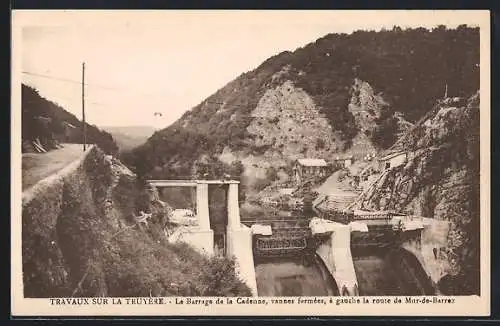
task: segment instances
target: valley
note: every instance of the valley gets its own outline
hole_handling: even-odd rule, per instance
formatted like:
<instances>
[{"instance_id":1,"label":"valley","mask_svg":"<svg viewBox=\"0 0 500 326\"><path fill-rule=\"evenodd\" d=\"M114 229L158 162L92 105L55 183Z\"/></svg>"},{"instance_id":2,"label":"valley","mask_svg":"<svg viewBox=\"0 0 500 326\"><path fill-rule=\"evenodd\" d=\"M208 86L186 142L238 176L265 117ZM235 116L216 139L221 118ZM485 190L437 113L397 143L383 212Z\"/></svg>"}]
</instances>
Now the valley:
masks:
<instances>
[{"instance_id":1,"label":"valley","mask_svg":"<svg viewBox=\"0 0 500 326\"><path fill-rule=\"evenodd\" d=\"M124 296L370 296L451 294L478 295L480 286L479 252L480 194L478 29L461 25L456 28L414 28L329 34L291 52L281 52L235 78L185 113L169 126L159 130L145 126L88 126L88 139L82 136L86 125L32 88L23 84L23 190L33 186L33 195L23 203L23 243L26 293L30 298L51 295ZM81 139L87 139L91 150L81 152Z\"/></svg>"}]
</instances>

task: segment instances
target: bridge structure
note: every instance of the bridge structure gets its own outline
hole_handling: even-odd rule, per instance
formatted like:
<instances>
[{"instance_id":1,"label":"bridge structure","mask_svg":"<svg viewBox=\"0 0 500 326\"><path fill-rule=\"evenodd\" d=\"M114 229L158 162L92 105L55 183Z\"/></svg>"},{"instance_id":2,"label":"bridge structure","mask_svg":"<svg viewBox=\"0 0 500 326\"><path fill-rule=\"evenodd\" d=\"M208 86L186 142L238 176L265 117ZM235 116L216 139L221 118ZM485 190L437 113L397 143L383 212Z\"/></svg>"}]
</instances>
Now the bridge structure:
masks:
<instances>
[{"instance_id":1,"label":"bridge structure","mask_svg":"<svg viewBox=\"0 0 500 326\"><path fill-rule=\"evenodd\" d=\"M310 236L309 219L294 219L288 218L286 219L276 219L250 220L242 221L242 223L251 227L253 238L253 249L254 259L274 257L285 257L301 255L310 253L311 245Z\"/></svg>"},{"instance_id":2,"label":"bridge structure","mask_svg":"<svg viewBox=\"0 0 500 326\"><path fill-rule=\"evenodd\" d=\"M257 289L252 251L252 232L250 228L242 224L240 220L240 215L238 193L239 181L231 180L148 180L147 182L152 186L156 188L175 187L194 187L196 190L196 209L197 225L177 229L171 237L177 241L187 242L201 252L210 256L214 254L214 231L211 229L209 207L209 185L218 185L226 188L227 192L227 221L225 237L225 255L235 259L237 267L237 271L242 279L247 283L255 297L257 294Z\"/></svg>"},{"instance_id":3,"label":"bridge structure","mask_svg":"<svg viewBox=\"0 0 500 326\"><path fill-rule=\"evenodd\" d=\"M254 296L257 296L257 289L254 260L263 257L298 256L312 254L320 258L335 281L341 296L359 296L359 286L350 249L360 244L356 240L365 237L364 244L375 245L380 243L380 237L394 241L394 245L414 255L420 263L428 277L435 283L443 276L446 269L446 259L436 256L436 251L441 252L446 243L447 226L445 221L403 215L390 212L378 212L356 211L349 214L343 213L340 222L334 214L311 218L296 218L268 219L241 221L239 208L238 191L239 182L232 180L148 180L153 187L196 187L196 214L199 224L187 230L179 229L180 235L177 239L188 243L208 255L214 255L214 234L210 227L208 192L210 183L227 187L227 208L228 216L226 232L226 256L236 259L238 273L251 289Z\"/></svg>"},{"instance_id":4,"label":"bridge structure","mask_svg":"<svg viewBox=\"0 0 500 326\"><path fill-rule=\"evenodd\" d=\"M252 227L253 233L253 252L255 261L266 257L274 257L315 255L322 260L325 266L335 281L340 294L344 296L354 296L359 295L359 285L352 257L366 252L371 253L373 249L394 249L414 256L425 272L426 278L423 283L427 282L429 278L436 285L446 268L446 261L434 254L437 248L442 248L446 243L447 222L415 216L409 216L387 211L370 212L366 211L356 211L349 214L327 215L321 218L304 219L250 220L241 222Z\"/></svg>"}]
</instances>

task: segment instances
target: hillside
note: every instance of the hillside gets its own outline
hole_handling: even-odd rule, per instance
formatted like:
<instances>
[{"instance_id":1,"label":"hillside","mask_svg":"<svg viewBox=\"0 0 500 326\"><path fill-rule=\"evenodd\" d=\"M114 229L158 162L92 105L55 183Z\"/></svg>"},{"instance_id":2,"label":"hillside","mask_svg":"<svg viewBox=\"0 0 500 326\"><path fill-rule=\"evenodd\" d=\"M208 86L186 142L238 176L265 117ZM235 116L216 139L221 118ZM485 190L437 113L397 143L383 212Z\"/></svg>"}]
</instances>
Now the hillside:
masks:
<instances>
[{"instance_id":1,"label":"hillside","mask_svg":"<svg viewBox=\"0 0 500 326\"><path fill-rule=\"evenodd\" d=\"M59 143L83 143L83 132L82 123L78 118L55 103L42 97L37 90L29 86L22 84L22 152L32 152L36 150L39 144L44 150L48 150L57 148ZM92 125L86 124L87 139L87 143L97 145L107 153L115 153L117 150L117 146L112 136L108 133L99 129Z\"/></svg>"},{"instance_id":2,"label":"hillside","mask_svg":"<svg viewBox=\"0 0 500 326\"><path fill-rule=\"evenodd\" d=\"M445 219L451 221L451 232L448 239L448 246L446 253L452 267L447 286L450 293L461 294L479 294L479 221L480 213L479 196L480 192L479 177L479 92L468 98L449 98L436 104L424 118L404 135L395 145L393 149L406 149L410 154L408 161L405 165L389 170L362 195L357 204L357 208L364 209L404 211L408 213L438 219Z\"/></svg>"},{"instance_id":3,"label":"hillside","mask_svg":"<svg viewBox=\"0 0 500 326\"><path fill-rule=\"evenodd\" d=\"M111 134L115 140L119 148L120 152L130 150L141 145L147 141L147 140L156 130L155 128L148 126L101 126L101 128Z\"/></svg>"},{"instance_id":4,"label":"hillside","mask_svg":"<svg viewBox=\"0 0 500 326\"><path fill-rule=\"evenodd\" d=\"M438 99L444 96L446 87L450 96L464 96L479 89L479 29L461 26L451 31L442 26L432 30L422 28L402 30L398 27L383 31L358 31L351 34L330 34L293 52L284 52L268 59L255 69L244 73L185 114L172 125L154 134L147 142L124 157L128 164L134 167L140 175L152 175L156 177L185 177L193 174L193 167L208 160L219 161L225 167L240 161L244 168L243 177L250 183L265 177L271 167L289 174L290 162L297 157L316 157L331 160L334 155L351 154L359 156L389 148L398 137L425 115ZM209 174L220 175L223 170L211 170Z\"/></svg>"},{"instance_id":5,"label":"hillside","mask_svg":"<svg viewBox=\"0 0 500 326\"><path fill-rule=\"evenodd\" d=\"M184 243L171 244L165 236L165 226L170 223L172 209L167 203L160 201L156 191L137 182L136 177L116 159L107 157L98 147L91 147L74 162L24 192L22 200L22 261L24 298L73 297L98 297L225 296L250 296L250 290L239 278L235 271L234 261L224 257L207 257ZM143 222L137 221L141 211L149 213L149 218Z\"/></svg>"}]
</instances>

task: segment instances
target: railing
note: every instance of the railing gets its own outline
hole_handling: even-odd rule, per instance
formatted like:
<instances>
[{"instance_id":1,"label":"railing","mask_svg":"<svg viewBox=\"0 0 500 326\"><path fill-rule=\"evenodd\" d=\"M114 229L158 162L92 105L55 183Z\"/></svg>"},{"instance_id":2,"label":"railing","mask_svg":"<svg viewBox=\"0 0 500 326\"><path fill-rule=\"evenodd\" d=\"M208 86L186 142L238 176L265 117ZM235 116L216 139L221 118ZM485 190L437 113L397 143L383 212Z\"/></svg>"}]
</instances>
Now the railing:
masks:
<instances>
[{"instance_id":1,"label":"railing","mask_svg":"<svg viewBox=\"0 0 500 326\"><path fill-rule=\"evenodd\" d=\"M388 213L382 213L378 214L369 214L357 215L353 215L353 219L356 220L388 220L392 219L392 214Z\"/></svg>"},{"instance_id":2,"label":"railing","mask_svg":"<svg viewBox=\"0 0 500 326\"><path fill-rule=\"evenodd\" d=\"M346 224L354 220L354 214L349 212L342 212L334 210L328 212L324 212L318 217L328 220L341 223Z\"/></svg>"},{"instance_id":3,"label":"railing","mask_svg":"<svg viewBox=\"0 0 500 326\"><path fill-rule=\"evenodd\" d=\"M256 239L255 248L254 253L259 256L283 256L291 254L295 254L304 251L307 247L307 238L303 236L299 237L278 237L260 238Z\"/></svg>"},{"instance_id":4,"label":"railing","mask_svg":"<svg viewBox=\"0 0 500 326\"><path fill-rule=\"evenodd\" d=\"M252 224L269 225L274 229L292 227L308 227L309 225L310 219L305 219L301 218L293 219L288 218L284 219L260 219L262 220L254 219L245 219L240 222L250 227Z\"/></svg>"},{"instance_id":5,"label":"railing","mask_svg":"<svg viewBox=\"0 0 500 326\"><path fill-rule=\"evenodd\" d=\"M287 217L289 218L277 219L267 219L261 220L253 219L249 219L241 221L244 224L250 225L254 224L267 225L271 226L272 231L272 235L268 236L256 235L254 238L254 255L261 257L284 256L301 252L307 248L307 240L310 235L309 222L310 219L303 219L299 218L295 219Z\"/></svg>"},{"instance_id":6,"label":"railing","mask_svg":"<svg viewBox=\"0 0 500 326\"><path fill-rule=\"evenodd\" d=\"M278 228L273 230L273 237L284 238L305 237L309 235L310 231L309 227L281 227L283 228Z\"/></svg>"}]
</instances>

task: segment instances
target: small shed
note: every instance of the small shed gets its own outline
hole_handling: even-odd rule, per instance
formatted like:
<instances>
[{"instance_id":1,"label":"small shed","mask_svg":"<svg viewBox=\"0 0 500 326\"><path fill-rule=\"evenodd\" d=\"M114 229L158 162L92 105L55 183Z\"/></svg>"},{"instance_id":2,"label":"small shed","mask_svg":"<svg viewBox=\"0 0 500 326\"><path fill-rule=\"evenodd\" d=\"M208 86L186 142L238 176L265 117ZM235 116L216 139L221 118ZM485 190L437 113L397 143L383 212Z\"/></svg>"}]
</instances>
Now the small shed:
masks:
<instances>
[{"instance_id":1,"label":"small shed","mask_svg":"<svg viewBox=\"0 0 500 326\"><path fill-rule=\"evenodd\" d=\"M347 168L352 165L353 161L353 156L351 155L349 156L341 157L337 156L335 159L335 161L338 165L344 167L342 168Z\"/></svg>"},{"instance_id":2,"label":"small shed","mask_svg":"<svg viewBox=\"0 0 500 326\"><path fill-rule=\"evenodd\" d=\"M404 164L407 162L408 158L408 153L405 151L397 151L399 152L394 152L386 155L383 157L379 158L379 168L382 170L390 169Z\"/></svg>"},{"instance_id":3,"label":"small shed","mask_svg":"<svg viewBox=\"0 0 500 326\"><path fill-rule=\"evenodd\" d=\"M307 158L302 159L296 159L294 166L294 171L297 183L300 183L306 178L314 176L317 176L321 177L326 175L327 170L328 166L327 162L323 159Z\"/></svg>"}]
</instances>

